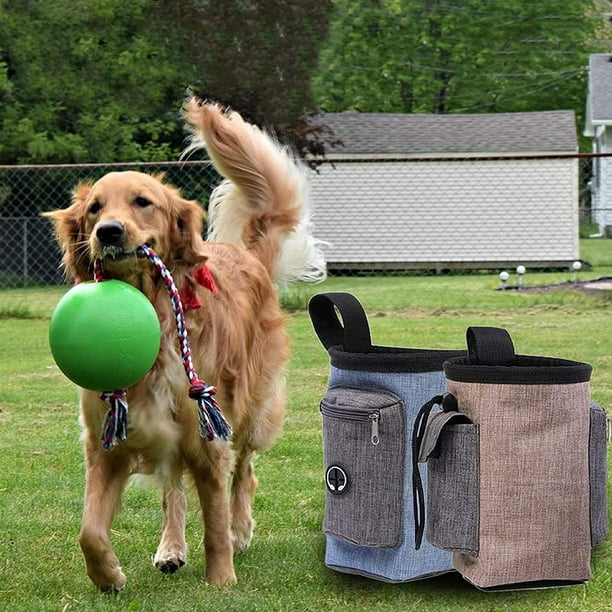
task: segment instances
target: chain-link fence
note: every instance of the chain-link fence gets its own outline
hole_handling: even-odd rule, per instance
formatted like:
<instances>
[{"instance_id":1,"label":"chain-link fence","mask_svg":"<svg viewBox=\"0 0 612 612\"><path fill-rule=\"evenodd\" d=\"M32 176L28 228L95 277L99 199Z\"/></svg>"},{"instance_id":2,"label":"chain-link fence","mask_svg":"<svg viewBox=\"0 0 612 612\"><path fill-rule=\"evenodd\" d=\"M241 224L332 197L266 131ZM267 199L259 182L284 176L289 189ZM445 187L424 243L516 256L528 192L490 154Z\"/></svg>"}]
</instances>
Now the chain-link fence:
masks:
<instances>
[{"instance_id":1,"label":"chain-link fence","mask_svg":"<svg viewBox=\"0 0 612 612\"><path fill-rule=\"evenodd\" d=\"M208 161L129 164L104 164L25 166L0 166L0 288L61 284L65 279L60 265L61 255L55 243L51 223L48 219L41 216L42 212L67 207L70 203L73 189L80 181L94 181L110 171L136 170L152 174L163 173L167 181L180 188L185 198L207 202L211 191L220 181L219 176Z\"/></svg>"},{"instance_id":2,"label":"chain-link fence","mask_svg":"<svg viewBox=\"0 0 612 612\"><path fill-rule=\"evenodd\" d=\"M516 263L546 267L560 266L577 257L578 235L607 233L612 226L612 157L578 155L508 158L346 159L325 162L310 177L316 235L329 243L326 253L331 273L368 272L384 273L396 270L493 267ZM208 161L137 164L25 166L0 166L0 289L38 285L61 284L64 280L50 222L39 213L68 206L74 186L82 180L94 180L108 172L128 169L165 174L168 181L181 189L184 196L205 203L220 178Z\"/></svg>"}]
</instances>

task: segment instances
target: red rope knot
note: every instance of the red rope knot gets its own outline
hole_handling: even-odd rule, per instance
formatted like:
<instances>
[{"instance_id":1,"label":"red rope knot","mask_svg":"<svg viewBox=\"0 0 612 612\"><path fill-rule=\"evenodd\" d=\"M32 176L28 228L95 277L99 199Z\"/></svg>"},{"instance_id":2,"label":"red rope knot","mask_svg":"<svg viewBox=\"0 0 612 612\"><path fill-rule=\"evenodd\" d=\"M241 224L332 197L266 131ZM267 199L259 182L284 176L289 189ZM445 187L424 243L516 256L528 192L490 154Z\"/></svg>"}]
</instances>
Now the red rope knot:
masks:
<instances>
[{"instance_id":1,"label":"red rope knot","mask_svg":"<svg viewBox=\"0 0 612 612\"><path fill-rule=\"evenodd\" d=\"M189 389L189 397L192 399L209 398L215 395L217 390L215 386L207 385L204 381L198 380L192 384Z\"/></svg>"}]
</instances>

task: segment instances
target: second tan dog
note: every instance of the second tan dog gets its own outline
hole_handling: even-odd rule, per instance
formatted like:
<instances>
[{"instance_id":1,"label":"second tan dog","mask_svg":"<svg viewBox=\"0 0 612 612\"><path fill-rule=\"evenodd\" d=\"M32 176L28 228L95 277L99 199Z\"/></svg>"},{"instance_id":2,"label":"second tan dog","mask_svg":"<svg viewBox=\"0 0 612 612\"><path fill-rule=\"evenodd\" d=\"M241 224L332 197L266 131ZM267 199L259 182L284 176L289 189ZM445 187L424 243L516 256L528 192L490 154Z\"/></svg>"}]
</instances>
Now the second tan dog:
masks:
<instances>
[{"instance_id":1,"label":"second tan dog","mask_svg":"<svg viewBox=\"0 0 612 612\"><path fill-rule=\"evenodd\" d=\"M80 407L86 463L86 488L80 541L90 579L103 591L120 591L127 582L110 542L110 528L129 476L136 473L156 474L163 486L163 520L161 540L153 562L164 573L174 572L186 562L184 470L193 478L202 507L207 582L218 585L236 582L232 554L248 547L253 531L251 505L257 482L253 469L253 454L269 447L281 428L285 404L283 369L288 357L288 342L275 286L306 273L321 276L321 258L309 233L303 193L303 174L295 160L266 134L217 106L192 100L186 104L186 116L193 129L195 146L205 145L217 169L228 179L212 196L210 221L214 243L202 240L203 208L187 199L160 178L130 171L110 173L94 183L77 186L71 207L48 214L54 222L67 274L79 280L91 279L94 259L102 258L107 276L128 282L143 291L156 309L162 328L162 345L156 363L144 378L128 389L128 438L107 451L102 448L100 434L108 407L94 391L80 390ZM145 259L136 256L136 247L148 243L166 263L183 296L195 368L201 378L218 387L217 399L234 432L231 442L203 440L198 433L197 404L188 397L188 382L183 371L170 302L157 270ZM201 279L212 275L215 287Z\"/></svg>"}]
</instances>

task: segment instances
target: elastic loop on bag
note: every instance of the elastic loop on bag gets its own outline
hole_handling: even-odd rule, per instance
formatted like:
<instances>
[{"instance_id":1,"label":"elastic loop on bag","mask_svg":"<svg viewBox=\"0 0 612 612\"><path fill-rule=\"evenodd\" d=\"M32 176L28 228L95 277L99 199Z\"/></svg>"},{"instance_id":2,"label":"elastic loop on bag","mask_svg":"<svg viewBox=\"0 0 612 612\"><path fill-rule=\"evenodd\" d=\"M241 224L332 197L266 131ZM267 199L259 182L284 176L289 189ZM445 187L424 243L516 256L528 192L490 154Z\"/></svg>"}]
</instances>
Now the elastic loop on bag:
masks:
<instances>
[{"instance_id":1,"label":"elastic loop on bag","mask_svg":"<svg viewBox=\"0 0 612 612\"><path fill-rule=\"evenodd\" d=\"M516 356L513 343L509 334L505 329L492 327L468 327L466 336L469 358L470 363L474 365L493 365L508 366L516 363Z\"/></svg>"},{"instance_id":2,"label":"elastic loop on bag","mask_svg":"<svg viewBox=\"0 0 612 612\"><path fill-rule=\"evenodd\" d=\"M421 546L425 527L425 502L423 485L419 467L419 457L424 437L429 416L431 412L436 405L443 405L444 395L436 395L419 410L414 423L412 434L412 477L413 499L413 509L415 529L415 549L419 550Z\"/></svg>"},{"instance_id":3,"label":"elastic loop on bag","mask_svg":"<svg viewBox=\"0 0 612 612\"><path fill-rule=\"evenodd\" d=\"M341 292L332 292L313 296L309 303L309 313L315 332L326 350L333 346L342 345L345 351L352 353L365 353L371 350L371 337L367 317L359 301L352 294ZM338 317L337 310L342 318L342 323Z\"/></svg>"},{"instance_id":4,"label":"elastic loop on bag","mask_svg":"<svg viewBox=\"0 0 612 612\"><path fill-rule=\"evenodd\" d=\"M423 539L425 527L425 498L423 485L418 464L426 461L433 454L443 427L451 421L471 423L470 419L465 415L456 411L458 406L456 397L448 392L444 394L435 396L420 409L415 419L412 434L412 467L413 507L415 530L415 549L419 551ZM440 406L442 411L432 417L431 413L435 406Z\"/></svg>"}]
</instances>

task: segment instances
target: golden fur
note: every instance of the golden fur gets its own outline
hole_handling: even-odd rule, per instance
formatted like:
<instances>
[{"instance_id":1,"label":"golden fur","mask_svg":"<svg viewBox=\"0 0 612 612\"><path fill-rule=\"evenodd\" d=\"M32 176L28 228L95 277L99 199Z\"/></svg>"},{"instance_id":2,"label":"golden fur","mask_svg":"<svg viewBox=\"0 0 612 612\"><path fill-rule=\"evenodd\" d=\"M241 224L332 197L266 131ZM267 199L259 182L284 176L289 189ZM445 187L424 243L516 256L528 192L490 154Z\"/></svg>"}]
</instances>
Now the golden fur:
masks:
<instances>
[{"instance_id":1,"label":"golden fur","mask_svg":"<svg viewBox=\"0 0 612 612\"><path fill-rule=\"evenodd\" d=\"M186 200L160 177L130 171L109 173L98 181L76 186L71 207L48 214L54 222L67 274L81 280L92 279L92 261L102 257L106 276L126 281L143 291L156 308L162 327L162 345L156 363L143 379L128 389L129 419L128 438L110 450L102 450L100 435L107 408L96 391L80 390L80 405L86 463L86 488L80 541L90 578L103 591L120 591L126 580L109 541L110 527L129 476L136 473L156 474L162 481L163 526L161 540L153 561L162 572L172 573L185 563L187 550L184 533L186 504L182 486L183 471L191 473L202 506L207 582L218 585L236 582L232 554L247 548L253 533L251 505L257 483L252 462L255 452L267 449L281 428L284 410L283 367L288 358L288 340L274 284L284 282L279 264L292 258L283 251L289 244L302 264L285 265L290 276L306 265L307 253L313 253L311 240L305 231L302 175L293 159L262 132L216 106L192 100L185 107L186 118L193 128L195 145L204 144L218 170L230 180L214 196L216 236L232 235L240 245L204 241L201 237L203 210L196 202ZM219 389L216 397L234 432L231 442L208 441L198 436L197 403L188 397L188 381L182 368L170 300L157 272L148 260L134 256L136 247L148 242L168 266L178 288L191 283L201 303L201 308L187 310L186 315L195 368L200 377ZM216 294L192 281L193 270L206 263L217 286Z\"/></svg>"}]
</instances>

